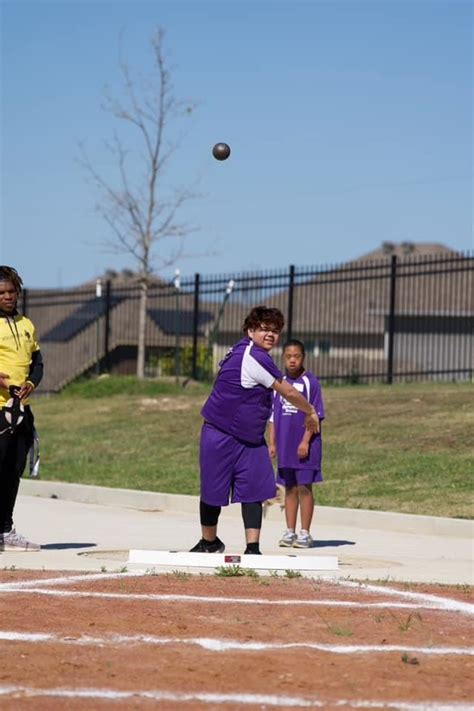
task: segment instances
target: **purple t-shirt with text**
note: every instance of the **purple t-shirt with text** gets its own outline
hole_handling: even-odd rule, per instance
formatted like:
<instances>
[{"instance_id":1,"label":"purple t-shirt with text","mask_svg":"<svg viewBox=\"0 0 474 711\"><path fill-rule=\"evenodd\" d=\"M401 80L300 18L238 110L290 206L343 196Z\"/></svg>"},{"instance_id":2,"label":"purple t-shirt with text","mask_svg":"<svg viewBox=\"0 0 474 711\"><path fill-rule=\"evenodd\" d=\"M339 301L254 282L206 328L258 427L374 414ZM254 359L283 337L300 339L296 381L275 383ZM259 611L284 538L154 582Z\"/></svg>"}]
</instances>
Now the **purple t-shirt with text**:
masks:
<instances>
[{"instance_id":1,"label":"purple t-shirt with text","mask_svg":"<svg viewBox=\"0 0 474 711\"><path fill-rule=\"evenodd\" d=\"M231 348L222 362L212 391L201 411L205 421L226 433L246 442L257 444L262 442L272 406L272 386L275 380L281 380L283 376L267 351L254 344L247 336Z\"/></svg>"},{"instance_id":2,"label":"purple t-shirt with text","mask_svg":"<svg viewBox=\"0 0 474 711\"><path fill-rule=\"evenodd\" d=\"M305 415L275 391L273 401L273 410L271 420L274 424L278 463L278 468L307 469L312 469L320 471L322 456L322 443L320 434L313 436L310 442L308 458L301 460L297 454L297 449L303 437L305 431L304 424ZM295 379L285 376L285 380L303 395L314 407L320 420L324 420L324 408L320 384L315 375L308 371L304 371L302 375Z\"/></svg>"}]
</instances>

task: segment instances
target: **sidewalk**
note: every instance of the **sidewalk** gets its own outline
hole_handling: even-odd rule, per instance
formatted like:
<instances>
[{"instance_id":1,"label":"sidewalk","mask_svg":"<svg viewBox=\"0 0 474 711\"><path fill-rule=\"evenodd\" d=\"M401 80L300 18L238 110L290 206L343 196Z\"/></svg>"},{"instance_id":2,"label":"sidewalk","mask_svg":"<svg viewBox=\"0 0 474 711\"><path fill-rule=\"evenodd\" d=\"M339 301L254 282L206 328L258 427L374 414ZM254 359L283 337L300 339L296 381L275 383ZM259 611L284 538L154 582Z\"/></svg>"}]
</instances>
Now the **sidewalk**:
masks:
<instances>
[{"instance_id":1,"label":"sidewalk","mask_svg":"<svg viewBox=\"0 0 474 711\"><path fill-rule=\"evenodd\" d=\"M88 571L119 570L126 566L130 549L168 550L189 550L200 537L197 497L122 490L24 479L21 484L15 515L15 523L18 530L43 546L40 552L0 553L0 565L4 568ZM298 555L338 556L340 570L321 572L320 577L348 577L359 580L387 579L410 582L474 584L473 557L473 521L316 506L312 530L316 546L310 550L297 550ZM243 553L243 532L239 506L234 505L222 510L218 535L226 542L226 553ZM284 527L284 519L279 505L268 507L262 531L261 547L264 554L279 555L289 552L278 547L278 540Z\"/></svg>"}]
</instances>

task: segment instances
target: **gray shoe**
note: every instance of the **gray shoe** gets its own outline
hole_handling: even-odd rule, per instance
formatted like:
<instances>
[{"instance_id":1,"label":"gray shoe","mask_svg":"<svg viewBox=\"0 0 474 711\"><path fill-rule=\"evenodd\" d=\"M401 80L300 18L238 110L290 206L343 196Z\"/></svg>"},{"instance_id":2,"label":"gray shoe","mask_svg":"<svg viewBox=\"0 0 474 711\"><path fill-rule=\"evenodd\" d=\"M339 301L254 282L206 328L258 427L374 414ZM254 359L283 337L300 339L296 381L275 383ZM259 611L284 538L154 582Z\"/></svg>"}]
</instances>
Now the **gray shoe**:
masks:
<instances>
[{"instance_id":1,"label":"gray shoe","mask_svg":"<svg viewBox=\"0 0 474 711\"><path fill-rule=\"evenodd\" d=\"M295 532L287 529L283 534L280 540L279 541L279 546L282 547L292 547L296 539L296 536Z\"/></svg>"},{"instance_id":2,"label":"gray shoe","mask_svg":"<svg viewBox=\"0 0 474 711\"><path fill-rule=\"evenodd\" d=\"M27 551L29 552L38 551L42 548L39 544L32 542L22 535L16 532L16 528L12 528L10 532L0 534L0 551Z\"/></svg>"},{"instance_id":3,"label":"gray shoe","mask_svg":"<svg viewBox=\"0 0 474 711\"><path fill-rule=\"evenodd\" d=\"M308 531L302 530L295 539L293 546L297 548L311 548L313 545L313 540L311 536Z\"/></svg>"}]
</instances>

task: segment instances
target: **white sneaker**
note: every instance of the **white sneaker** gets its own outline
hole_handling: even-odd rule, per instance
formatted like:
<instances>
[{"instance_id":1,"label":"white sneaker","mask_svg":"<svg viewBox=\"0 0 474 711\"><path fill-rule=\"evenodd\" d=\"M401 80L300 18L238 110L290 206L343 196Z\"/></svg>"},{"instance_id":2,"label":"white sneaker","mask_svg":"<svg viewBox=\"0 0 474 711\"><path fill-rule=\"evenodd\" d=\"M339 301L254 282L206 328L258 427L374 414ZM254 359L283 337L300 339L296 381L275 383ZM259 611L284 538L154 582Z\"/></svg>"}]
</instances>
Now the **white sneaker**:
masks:
<instances>
[{"instance_id":1,"label":"white sneaker","mask_svg":"<svg viewBox=\"0 0 474 711\"><path fill-rule=\"evenodd\" d=\"M287 529L283 534L279 542L279 546L282 547L291 547L293 546L296 539L296 534L293 530Z\"/></svg>"},{"instance_id":2,"label":"white sneaker","mask_svg":"<svg viewBox=\"0 0 474 711\"><path fill-rule=\"evenodd\" d=\"M30 551L28 552L38 551L42 548L39 544L32 542L22 535L16 532L16 528L12 528L11 531L1 534L0 535L0 551Z\"/></svg>"},{"instance_id":3,"label":"white sneaker","mask_svg":"<svg viewBox=\"0 0 474 711\"><path fill-rule=\"evenodd\" d=\"M305 530L301 530L298 535L295 539L293 546L297 548L311 548L313 544L313 540L309 532Z\"/></svg>"}]
</instances>

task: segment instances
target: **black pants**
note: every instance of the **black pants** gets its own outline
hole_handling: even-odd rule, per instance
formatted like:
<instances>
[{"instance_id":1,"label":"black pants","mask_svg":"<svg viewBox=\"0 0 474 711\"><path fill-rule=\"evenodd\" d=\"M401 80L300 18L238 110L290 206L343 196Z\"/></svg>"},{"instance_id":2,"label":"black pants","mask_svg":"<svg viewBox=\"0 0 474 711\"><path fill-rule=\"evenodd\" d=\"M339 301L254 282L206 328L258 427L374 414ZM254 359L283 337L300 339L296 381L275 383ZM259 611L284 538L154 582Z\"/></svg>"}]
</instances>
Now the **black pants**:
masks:
<instances>
[{"instance_id":1,"label":"black pants","mask_svg":"<svg viewBox=\"0 0 474 711\"><path fill-rule=\"evenodd\" d=\"M10 531L13 526L13 512L18 492L20 480L26 465L28 453L33 444L34 430L34 418L29 406L25 406L25 415L23 420L15 429L13 433L7 432L0 435L0 533Z\"/></svg>"}]
</instances>

